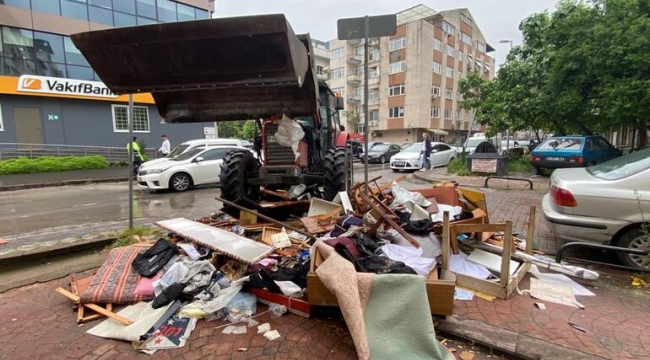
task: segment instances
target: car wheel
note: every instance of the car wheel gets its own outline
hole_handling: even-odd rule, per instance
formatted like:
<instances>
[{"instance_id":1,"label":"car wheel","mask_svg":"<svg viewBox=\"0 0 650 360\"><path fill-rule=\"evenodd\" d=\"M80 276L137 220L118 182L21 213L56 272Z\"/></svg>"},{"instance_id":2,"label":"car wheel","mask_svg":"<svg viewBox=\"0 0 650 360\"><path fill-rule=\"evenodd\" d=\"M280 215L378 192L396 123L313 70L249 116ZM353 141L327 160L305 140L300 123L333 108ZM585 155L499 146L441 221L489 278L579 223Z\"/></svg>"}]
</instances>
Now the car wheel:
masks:
<instances>
[{"instance_id":1,"label":"car wheel","mask_svg":"<svg viewBox=\"0 0 650 360\"><path fill-rule=\"evenodd\" d=\"M178 173L173 176L170 180L170 188L175 191L180 192L188 190L192 184L192 179L190 175L185 173Z\"/></svg>"},{"instance_id":2,"label":"car wheel","mask_svg":"<svg viewBox=\"0 0 650 360\"><path fill-rule=\"evenodd\" d=\"M386 157L383 155L382 155L379 160L381 164L385 164L386 162Z\"/></svg>"},{"instance_id":3,"label":"car wheel","mask_svg":"<svg viewBox=\"0 0 650 360\"><path fill-rule=\"evenodd\" d=\"M643 231L643 228L639 227L630 229L623 234L617 244L617 246L625 248L633 249L646 250L650 249L650 234ZM650 255L642 256L644 255L639 255L622 253L618 253L618 256L622 263L627 266L646 269L650 269Z\"/></svg>"},{"instance_id":4,"label":"car wheel","mask_svg":"<svg viewBox=\"0 0 650 360\"><path fill-rule=\"evenodd\" d=\"M541 167L537 167L535 168L536 170L536 175L540 176L543 175L543 169Z\"/></svg>"}]
</instances>

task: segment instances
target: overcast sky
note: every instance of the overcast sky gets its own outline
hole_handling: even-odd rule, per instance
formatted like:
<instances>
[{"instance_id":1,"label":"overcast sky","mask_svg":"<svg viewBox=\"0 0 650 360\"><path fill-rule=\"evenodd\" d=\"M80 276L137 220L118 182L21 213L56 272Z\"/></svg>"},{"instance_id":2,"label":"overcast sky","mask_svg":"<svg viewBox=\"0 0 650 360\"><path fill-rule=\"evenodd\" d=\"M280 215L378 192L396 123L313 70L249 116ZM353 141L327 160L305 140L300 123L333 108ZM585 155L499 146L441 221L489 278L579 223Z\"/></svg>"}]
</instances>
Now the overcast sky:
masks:
<instances>
[{"instance_id":1,"label":"overcast sky","mask_svg":"<svg viewBox=\"0 0 650 360\"><path fill-rule=\"evenodd\" d=\"M515 45L521 42L521 34L518 29L519 22L531 14L548 9L553 10L558 0L438 0L434 1L418 0L267 0L216 0L215 5L215 17L281 13L285 14L296 33L310 33L313 38L325 41L334 39L337 35L336 24L338 19L342 18L359 17L367 15L379 15L399 12L419 4L423 4L437 11L459 8L468 8L487 40L496 50L497 64L503 63L510 44L500 44L498 40L507 39L513 40Z\"/></svg>"}]
</instances>

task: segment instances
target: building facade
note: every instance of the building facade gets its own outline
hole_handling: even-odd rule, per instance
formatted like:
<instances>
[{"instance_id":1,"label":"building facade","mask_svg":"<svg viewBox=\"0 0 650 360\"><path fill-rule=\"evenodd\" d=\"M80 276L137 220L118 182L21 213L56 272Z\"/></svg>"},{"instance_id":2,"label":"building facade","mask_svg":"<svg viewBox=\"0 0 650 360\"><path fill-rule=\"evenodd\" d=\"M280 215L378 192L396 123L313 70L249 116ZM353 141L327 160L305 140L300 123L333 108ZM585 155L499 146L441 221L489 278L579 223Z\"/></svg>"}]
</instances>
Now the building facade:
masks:
<instances>
[{"instance_id":1,"label":"building facade","mask_svg":"<svg viewBox=\"0 0 650 360\"><path fill-rule=\"evenodd\" d=\"M209 18L211 1L203 0L0 0L0 143L85 145L106 146L125 146L128 140L128 97L115 95L103 84L71 41L69 35L80 32L119 27ZM135 135L151 146L159 146L161 134L167 134L174 145L187 140L204 137L204 126L213 128L213 124L164 124L150 94L136 94L134 98L133 126Z\"/></svg>"},{"instance_id":2,"label":"building facade","mask_svg":"<svg viewBox=\"0 0 650 360\"><path fill-rule=\"evenodd\" d=\"M369 93L368 97L370 136L373 141L386 141L398 144L420 141L422 132L432 133L435 139L451 143L461 141L472 127L473 112L460 109L459 80L472 71L487 79L494 78L495 60L488 54L494 50L487 42L468 9L457 9L437 12L423 4L397 13L397 33L393 36L369 40ZM346 98L343 116L350 131L364 132L363 98L364 52L364 42L357 40L332 40L329 44L330 51L329 84L333 90ZM481 126L474 125L472 131L481 131Z\"/></svg>"}]
</instances>

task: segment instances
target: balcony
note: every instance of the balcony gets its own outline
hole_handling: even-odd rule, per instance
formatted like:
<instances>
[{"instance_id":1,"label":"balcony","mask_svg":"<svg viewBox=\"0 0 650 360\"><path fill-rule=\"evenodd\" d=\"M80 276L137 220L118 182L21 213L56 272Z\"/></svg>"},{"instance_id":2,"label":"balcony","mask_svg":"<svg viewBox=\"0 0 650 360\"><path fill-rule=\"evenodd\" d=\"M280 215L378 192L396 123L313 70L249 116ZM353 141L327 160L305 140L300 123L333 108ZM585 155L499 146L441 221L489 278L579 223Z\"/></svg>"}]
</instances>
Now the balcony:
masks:
<instances>
[{"instance_id":1,"label":"balcony","mask_svg":"<svg viewBox=\"0 0 650 360\"><path fill-rule=\"evenodd\" d=\"M347 103L351 104L355 104L356 105L361 103L361 96L355 95L351 96L350 96L346 99Z\"/></svg>"},{"instance_id":2,"label":"balcony","mask_svg":"<svg viewBox=\"0 0 650 360\"><path fill-rule=\"evenodd\" d=\"M317 74L317 79L320 80L324 81L329 79L327 74Z\"/></svg>"},{"instance_id":3,"label":"balcony","mask_svg":"<svg viewBox=\"0 0 650 360\"><path fill-rule=\"evenodd\" d=\"M350 56L347 61L349 64L354 65L358 65L362 63L363 61L361 56Z\"/></svg>"},{"instance_id":4,"label":"balcony","mask_svg":"<svg viewBox=\"0 0 650 360\"><path fill-rule=\"evenodd\" d=\"M377 76L373 77L369 77L368 84L370 89L371 88L377 88L379 85L379 77Z\"/></svg>"},{"instance_id":5,"label":"balcony","mask_svg":"<svg viewBox=\"0 0 650 360\"><path fill-rule=\"evenodd\" d=\"M370 98L368 101L368 106L378 106L380 102L380 99L378 98Z\"/></svg>"},{"instance_id":6,"label":"balcony","mask_svg":"<svg viewBox=\"0 0 650 360\"><path fill-rule=\"evenodd\" d=\"M348 75L347 78L347 82L354 85L358 85L361 84L362 81L361 76L354 74L356 75Z\"/></svg>"}]
</instances>

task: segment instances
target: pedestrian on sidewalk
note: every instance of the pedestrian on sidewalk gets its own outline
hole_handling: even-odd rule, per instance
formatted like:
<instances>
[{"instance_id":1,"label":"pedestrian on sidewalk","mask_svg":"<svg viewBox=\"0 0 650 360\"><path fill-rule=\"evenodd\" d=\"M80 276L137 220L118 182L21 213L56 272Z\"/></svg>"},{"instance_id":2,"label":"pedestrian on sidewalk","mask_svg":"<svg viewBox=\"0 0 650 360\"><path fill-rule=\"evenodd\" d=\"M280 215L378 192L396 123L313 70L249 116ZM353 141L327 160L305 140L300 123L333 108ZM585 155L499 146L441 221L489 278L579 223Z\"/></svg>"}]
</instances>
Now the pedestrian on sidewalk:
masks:
<instances>
[{"instance_id":1,"label":"pedestrian on sidewalk","mask_svg":"<svg viewBox=\"0 0 650 360\"><path fill-rule=\"evenodd\" d=\"M422 163L420 171L430 170L430 160L429 160L432 150L432 146L430 137L428 133L423 133L422 136L423 138L421 154L422 154Z\"/></svg>"},{"instance_id":2,"label":"pedestrian on sidewalk","mask_svg":"<svg viewBox=\"0 0 650 360\"><path fill-rule=\"evenodd\" d=\"M132 169L134 176L137 176L138 171L143 159L141 152L140 146L137 143L137 137L134 136L131 142L127 144L126 148L128 152L128 150L133 149L132 154L133 152L133 169Z\"/></svg>"},{"instance_id":3,"label":"pedestrian on sidewalk","mask_svg":"<svg viewBox=\"0 0 650 360\"><path fill-rule=\"evenodd\" d=\"M161 148L158 149L158 152L162 153L163 157L167 157L171 149L170 141L169 140L166 135L163 134L161 137L162 139L162 144Z\"/></svg>"}]
</instances>

